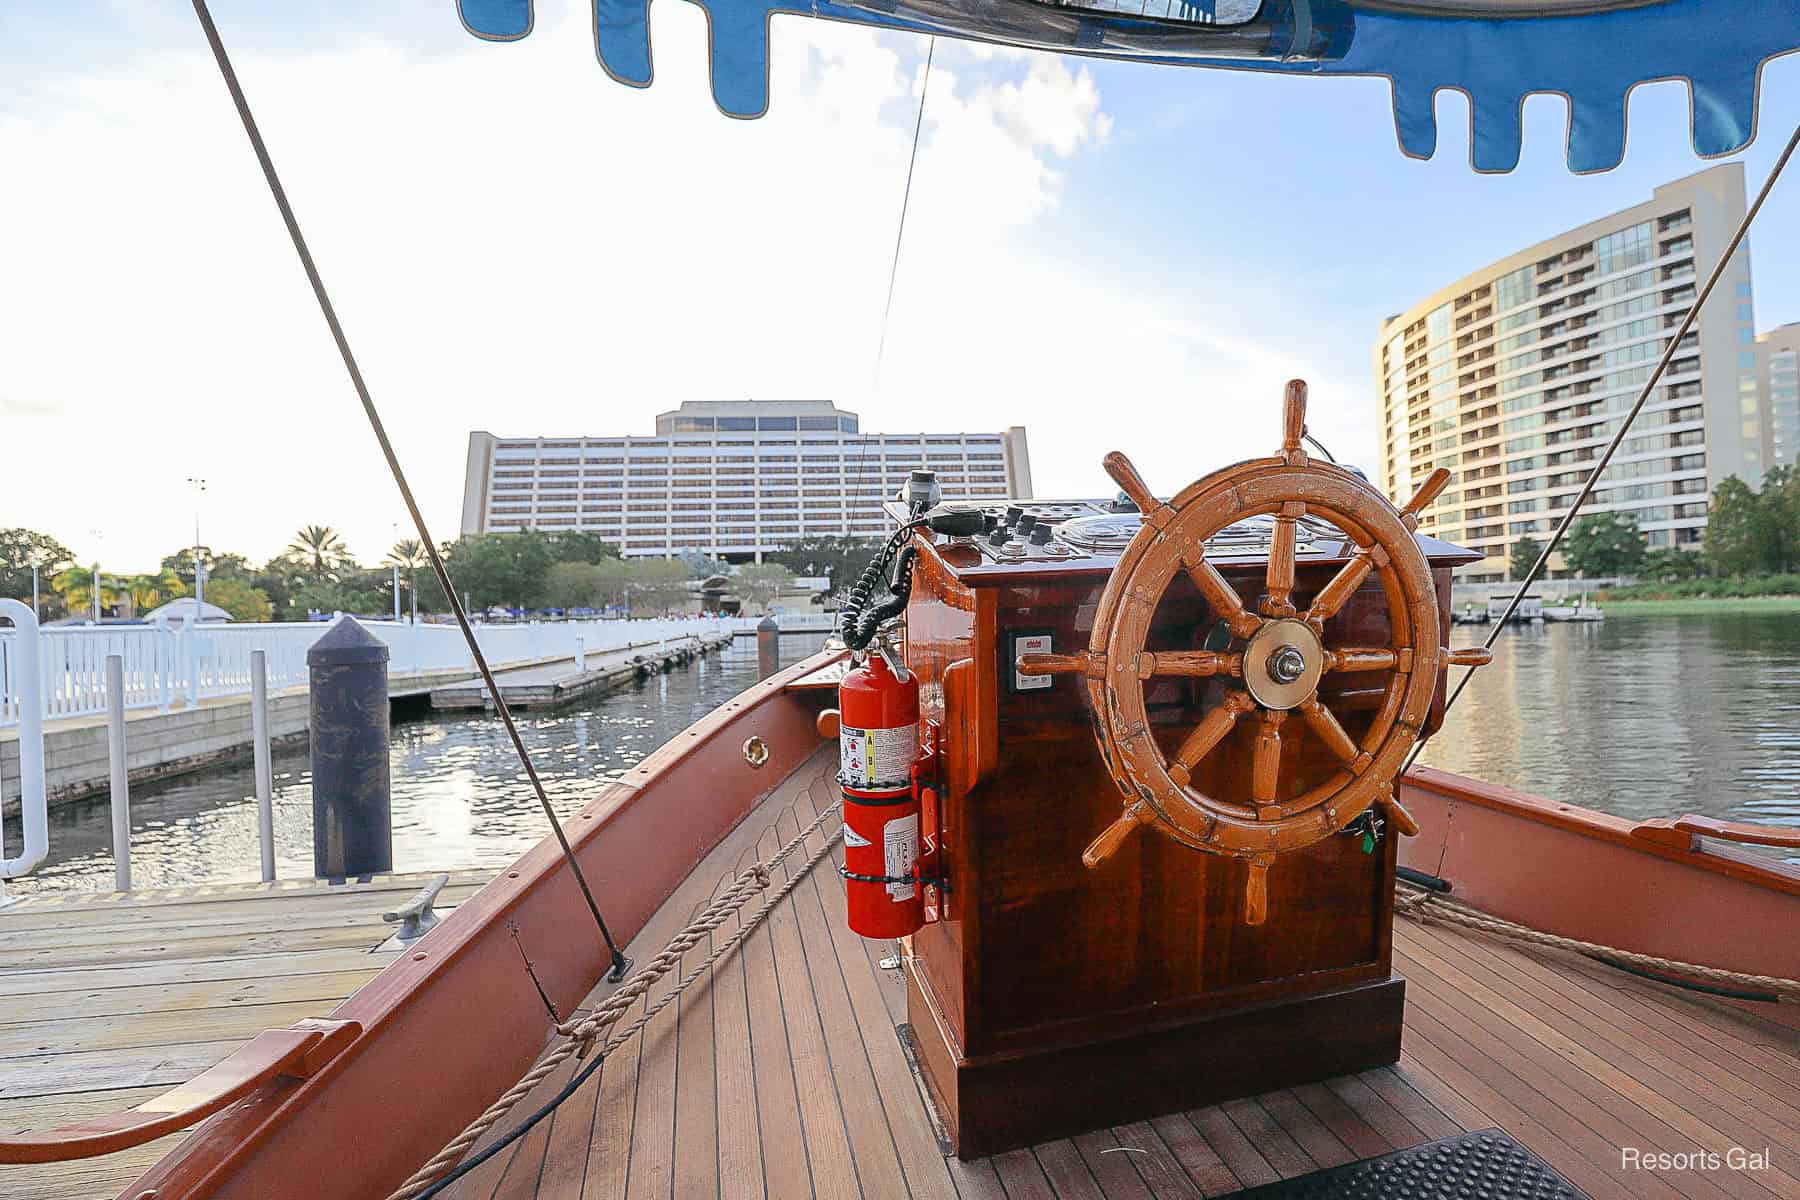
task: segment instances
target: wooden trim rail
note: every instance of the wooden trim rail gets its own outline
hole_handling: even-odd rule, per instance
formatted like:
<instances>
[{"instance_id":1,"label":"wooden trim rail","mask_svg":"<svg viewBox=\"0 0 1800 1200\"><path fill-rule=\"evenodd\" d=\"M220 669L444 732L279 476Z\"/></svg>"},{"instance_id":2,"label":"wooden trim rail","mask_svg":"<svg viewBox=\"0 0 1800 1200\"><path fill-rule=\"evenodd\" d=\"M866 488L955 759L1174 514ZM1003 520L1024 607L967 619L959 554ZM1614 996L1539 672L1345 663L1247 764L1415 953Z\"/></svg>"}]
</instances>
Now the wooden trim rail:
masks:
<instances>
[{"instance_id":1,"label":"wooden trim rail","mask_svg":"<svg viewBox=\"0 0 1800 1200\"><path fill-rule=\"evenodd\" d=\"M1701 849L1700 838L1707 837L1737 843L1800 850L1800 828L1763 825L1751 823L1726 821L1694 814L1676 818L1656 819L1639 822L1630 829L1630 836L1646 841L1682 849L1696 850Z\"/></svg>"},{"instance_id":2,"label":"wooden trim rail","mask_svg":"<svg viewBox=\"0 0 1800 1200\"><path fill-rule=\"evenodd\" d=\"M284 1029L266 1030L220 1062L188 1082L128 1110L103 1115L55 1129L0 1138L0 1164L28 1164L66 1161L103 1155L140 1145L195 1124L278 1077L305 1079L345 1049L362 1030L355 1021L306 1020Z\"/></svg>"}]
</instances>

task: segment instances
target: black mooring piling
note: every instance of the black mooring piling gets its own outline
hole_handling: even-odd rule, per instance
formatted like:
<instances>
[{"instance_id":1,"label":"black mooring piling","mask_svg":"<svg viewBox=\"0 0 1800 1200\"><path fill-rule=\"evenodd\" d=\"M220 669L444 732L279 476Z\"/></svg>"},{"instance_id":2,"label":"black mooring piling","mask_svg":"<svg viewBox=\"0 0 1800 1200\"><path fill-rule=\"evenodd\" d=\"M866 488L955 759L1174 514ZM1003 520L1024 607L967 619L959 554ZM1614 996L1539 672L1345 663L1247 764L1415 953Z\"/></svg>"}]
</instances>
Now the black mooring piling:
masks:
<instances>
[{"instance_id":1,"label":"black mooring piling","mask_svg":"<svg viewBox=\"0 0 1800 1200\"><path fill-rule=\"evenodd\" d=\"M341 618L308 650L315 877L344 878L391 871L393 862L391 828L391 782L388 746L390 718L387 676L389 648L350 617Z\"/></svg>"},{"instance_id":2,"label":"black mooring piling","mask_svg":"<svg viewBox=\"0 0 1800 1200\"><path fill-rule=\"evenodd\" d=\"M775 617L771 614L763 617L756 627L759 679L766 679L780 669L779 626Z\"/></svg>"}]
</instances>

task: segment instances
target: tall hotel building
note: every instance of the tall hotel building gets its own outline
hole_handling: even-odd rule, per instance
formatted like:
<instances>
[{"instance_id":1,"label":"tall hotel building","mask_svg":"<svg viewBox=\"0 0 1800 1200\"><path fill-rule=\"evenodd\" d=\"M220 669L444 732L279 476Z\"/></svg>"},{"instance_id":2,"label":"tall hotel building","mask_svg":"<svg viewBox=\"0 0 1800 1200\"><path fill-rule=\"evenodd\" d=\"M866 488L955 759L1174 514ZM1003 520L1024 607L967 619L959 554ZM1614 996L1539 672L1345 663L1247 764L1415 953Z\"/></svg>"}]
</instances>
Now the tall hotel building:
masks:
<instances>
[{"instance_id":1,"label":"tall hotel building","mask_svg":"<svg viewBox=\"0 0 1800 1200\"><path fill-rule=\"evenodd\" d=\"M998 433L878 434L861 432L858 417L825 401L785 402L690 402L656 417L656 436L501 438L481 430L470 434L461 528L464 534L530 529L592 532L617 545L626 557L666 557L694 550L731 561L760 561L763 553L803 538L834 534L876 539L891 531L880 504L896 495L914 469L933 469L947 498L1031 496L1031 481L1024 427Z\"/></svg>"},{"instance_id":2,"label":"tall hotel building","mask_svg":"<svg viewBox=\"0 0 1800 1200\"><path fill-rule=\"evenodd\" d=\"M1449 468L1454 480L1423 518L1426 532L1482 551L1486 557L1457 574L1463 583L1504 580L1512 547L1524 536L1543 545L1632 403L1696 293L1699 272L1710 271L1746 210L1742 164L1728 163L1654 189L1651 200L1540 243L1472 273L1385 322L1375 349L1381 486L1399 503L1436 467ZM1747 244L1741 247L1582 512L1629 512L1654 547L1698 547L1706 521L1708 493L1733 474L1755 487L1772 458L1772 431L1759 386Z\"/></svg>"},{"instance_id":3,"label":"tall hotel building","mask_svg":"<svg viewBox=\"0 0 1800 1200\"><path fill-rule=\"evenodd\" d=\"M1781 326L1758 337L1756 345L1760 388L1771 429L1771 447L1767 461L1769 466L1800 467L1800 322Z\"/></svg>"}]
</instances>

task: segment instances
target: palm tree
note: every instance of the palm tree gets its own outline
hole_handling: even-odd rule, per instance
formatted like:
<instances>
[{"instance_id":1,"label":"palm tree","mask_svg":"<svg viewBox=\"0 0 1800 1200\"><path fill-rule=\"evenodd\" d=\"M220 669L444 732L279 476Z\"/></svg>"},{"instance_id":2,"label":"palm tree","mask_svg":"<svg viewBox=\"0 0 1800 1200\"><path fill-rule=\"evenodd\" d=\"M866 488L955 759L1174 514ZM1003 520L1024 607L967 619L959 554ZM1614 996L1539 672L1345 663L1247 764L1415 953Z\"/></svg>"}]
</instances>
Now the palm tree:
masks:
<instances>
[{"instance_id":1,"label":"palm tree","mask_svg":"<svg viewBox=\"0 0 1800 1200\"><path fill-rule=\"evenodd\" d=\"M407 538L396 542L389 552L387 559L389 563L406 569L413 617L416 621L417 611L416 568L425 564L428 560L424 547L418 538Z\"/></svg>"},{"instance_id":2,"label":"palm tree","mask_svg":"<svg viewBox=\"0 0 1800 1200\"><path fill-rule=\"evenodd\" d=\"M287 550L308 562L308 570L317 579L326 579L350 558L347 547L338 533L329 526L309 525L299 530Z\"/></svg>"},{"instance_id":3,"label":"palm tree","mask_svg":"<svg viewBox=\"0 0 1800 1200\"><path fill-rule=\"evenodd\" d=\"M95 575L88 567L69 567L55 575L50 582L52 589L62 596L66 609L72 614L83 614L93 611ZM99 577L99 597L102 608L119 603L123 591L117 586L119 579L101 573Z\"/></svg>"},{"instance_id":4,"label":"palm tree","mask_svg":"<svg viewBox=\"0 0 1800 1200\"><path fill-rule=\"evenodd\" d=\"M173 570L165 568L158 573L128 576L119 581L131 599L133 611L140 614L155 608L164 601L191 594L190 590Z\"/></svg>"}]
</instances>

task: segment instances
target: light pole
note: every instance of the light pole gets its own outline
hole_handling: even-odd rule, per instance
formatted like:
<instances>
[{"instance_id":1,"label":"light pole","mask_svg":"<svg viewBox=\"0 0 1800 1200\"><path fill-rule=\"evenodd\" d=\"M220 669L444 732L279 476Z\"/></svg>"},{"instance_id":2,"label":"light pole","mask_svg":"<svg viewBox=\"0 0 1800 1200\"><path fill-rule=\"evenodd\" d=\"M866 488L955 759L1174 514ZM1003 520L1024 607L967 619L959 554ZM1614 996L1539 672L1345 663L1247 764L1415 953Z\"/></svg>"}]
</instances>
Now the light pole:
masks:
<instances>
[{"instance_id":1,"label":"light pole","mask_svg":"<svg viewBox=\"0 0 1800 1200\"><path fill-rule=\"evenodd\" d=\"M204 601L204 568L200 532L200 509L207 482L203 477L188 477L187 482L196 488L193 556L195 572L195 593L196 607L193 621L198 624Z\"/></svg>"}]
</instances>

